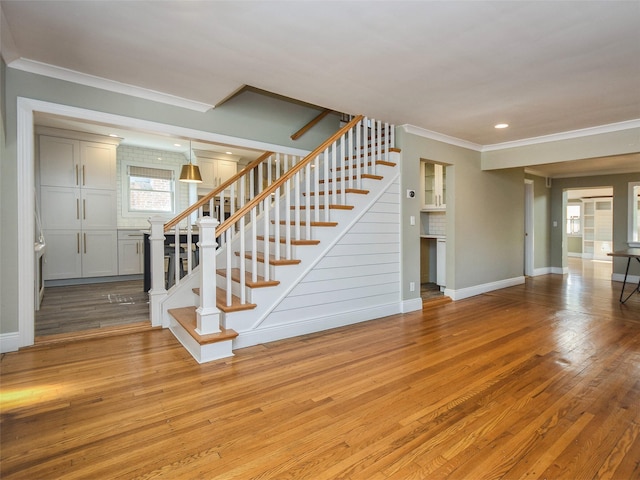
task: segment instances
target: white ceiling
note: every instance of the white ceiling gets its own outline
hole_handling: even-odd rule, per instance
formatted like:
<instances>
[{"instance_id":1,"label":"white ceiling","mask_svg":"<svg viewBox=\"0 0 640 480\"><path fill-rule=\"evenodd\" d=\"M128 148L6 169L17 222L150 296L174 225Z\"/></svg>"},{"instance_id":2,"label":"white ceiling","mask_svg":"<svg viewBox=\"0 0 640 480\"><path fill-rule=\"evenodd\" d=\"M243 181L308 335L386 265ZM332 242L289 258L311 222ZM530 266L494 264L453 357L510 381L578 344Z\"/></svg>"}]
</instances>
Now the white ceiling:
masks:
<instances>
[{"instance_id":1,"label":"white ceiling","mask_svg":"<svg viewBox=\"0 0 640 480\"><path fill-rule=\"evenodd\" d=\"M27 60L178 97L214 106L245 85L342 112L364 114L400 125L408 124L484 146L640 119L640 1L576 1L572 2L506 1L333 1L28 1L0 0L3 15L2 54L9 67ZM501 121L511 124L507 130L496 130L493 126ZM640 165L640 157L632 157L630 163Z\"/></svg>"}]
</instances>

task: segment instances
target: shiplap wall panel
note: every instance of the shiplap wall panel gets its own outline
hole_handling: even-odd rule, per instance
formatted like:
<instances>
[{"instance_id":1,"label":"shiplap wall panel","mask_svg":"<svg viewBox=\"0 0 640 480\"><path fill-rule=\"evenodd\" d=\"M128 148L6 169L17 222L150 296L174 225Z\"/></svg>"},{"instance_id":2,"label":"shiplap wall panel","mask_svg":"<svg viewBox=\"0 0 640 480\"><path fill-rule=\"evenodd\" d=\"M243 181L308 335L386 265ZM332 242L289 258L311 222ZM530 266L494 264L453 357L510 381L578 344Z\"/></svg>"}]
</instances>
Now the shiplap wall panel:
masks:
<instances>
[{"instance_id":1,"label":"shiplap wall panel","mask_svg":"<svg viewBox=\"0 0 640 480\"><path fill-rule=\"evenodd\" d=\"M344 259L343 265L332 268L315 268L306 278L306 282L314 282L326 280L348 278L353 277L353 266L352 262L347 262L348 259ZM368 265L361 265L358 267L360 275L365 276L380 275L388 273L398 273L397 262L383 263L385 262Z\"/></svg>"},{"instance_id":2,"label":"shiplap wall panel","mask_svg":"<svg viewBox=\"0 0 640 480\"><path fill-rule=\"evenodd\" d=\"M362 292L351 292L360 294L360 296L353 295L348 299L341 301L337 301L330 303L324 303L312 309L307 309L301 308L289 310L279 310L272 313L269 317L269 326L273 326L283 324L291 324L293 318L298 322L302 322L320 317L330 317L336 315L343 315L347 312L368 309L372 309L380 305L394 304L399 302L399 292L392 291L388 286L382 286L378 289L378 293L373 293L367 296L362 296ZM303 311L305 315L300 315Z\"/></svg>"},{"instance_id":3,"label":"shiplap wall panel","mask_svg":"<svg viewBox=\"0 0 640 480\"><path fill-rule=\"evenodd\" d=\"M289 298L300 296L307 296L315 294L317 292L335 292L340 293L351 288L371 286L382 284L394 283L399 281L399 272L392 272L384 274L370 275L347 276L340 278L333 278L321 281L305 282L300 284L290 293Z\"/></svg>"},{"instance_id":4,"label":"shiplap wall panel","mask_svg":"<svg viewBox=\"0 0 640 480\"><path fill-rule=\"evenodd\" d=\"M351 311L396 303L400 301L400 211L399 180L395 180L370 208L332 248L305 277L270 314L266 323L272 326L296 321L303 322L307 319L336 315Z\"/></svg>"}]
</instances>

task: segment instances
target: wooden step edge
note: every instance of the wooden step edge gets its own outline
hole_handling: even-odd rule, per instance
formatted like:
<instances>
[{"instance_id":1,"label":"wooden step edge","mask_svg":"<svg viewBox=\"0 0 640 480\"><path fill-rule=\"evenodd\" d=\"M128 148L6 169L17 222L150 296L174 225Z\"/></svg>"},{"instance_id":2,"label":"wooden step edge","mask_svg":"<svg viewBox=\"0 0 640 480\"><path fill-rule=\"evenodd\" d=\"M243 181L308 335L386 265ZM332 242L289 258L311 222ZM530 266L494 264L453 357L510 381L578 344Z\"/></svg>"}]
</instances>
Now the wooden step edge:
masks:
<instances>
[{"instance_id":1,"label":"wooden step edge","mask_svg":"<svg viewBox=\"0 0 640 480\"><path fill-rule=\"evenodd\" d=\"M441 306L452 302L451 298L447 296L439 296L441 297L436 297L425 300L423 300L422 307L423 309Z\"/></svg>"},{"instance_id":2,"label":"wooden step edge","mask_svg":"<svg viewBox=\"0 0 640 480\"><path fill-rule=\"evenodd\" d=\"M348 205L344 205L330 204L329 207L330 210L351 210L355 207L354 206ZM324 210L326 206L322 205L318 205L319 209ZM315 205L311 205L309 210L315 210ZM300 206L300 210L306 210L306 206ZM296 206L290 206L291 210L295 210Z\"/></svg>"},{"instance_id":3,"label":"wooden step edge","mask_svg":"<svg viewBox=\"0 0 640 480\"><path fill-rule=\"evenodd\" d=\"M256 282L253 281L251 272L245 272L245 286L252 288L260 288L276 286L281 283L277 280L271 280L265 281L263 277L259 276ZM240 269L236 268L233 268L231 274L231 280L235 282L240 283ZM219 269L215 272L219 275L226 278L227 274L226 269Z\"/></svg>"},{"instance_id":4,"label":"wooden step edge","mask_svg":"<svg viewBox=\"0 0 640 480\"><path fill-rule=\"evenodd\" d=\"M318 240L306 240L302 239L298 240L291 239L291 245L298 246L306 246L317 245L321 242ZM286 238L279 237L279 244L286 244ZM274 236L270 236L269 239L270 242L274 242L276 241ZM264 236L257 236L257 240L264 240Z\"/></svg>"},{"instance_id":5,"label":"wooden step edge","mask_svg":"<svg viewBox=\"0 0 640 480\"><path fill-rule=\"evenodd\" d=\"M277 259L270 255L269 260L269 265L275 266L282 265L296 265L301 263L301 260L295 259ZM264 256L261 254L256 255L256 261L261 263L265 262ZM253 254L250 252L246 252L244 258L249 260L253 259ZM234 252L236 256L240 256L240 252Z\"/></svg>"},{"instance_id":6,"label":"wooden step edge","mask_svg":"<svg viewBox=\"0 0 640 480\"><path fill-rule=\"evenodd\" d=\"M401 153L401 149L396 147L393 147L389 149L389 152L400 153Z\"/></svg>"},{"instance_id":7,"label":"wooden step edge","mask_svg":"<svg viewBox=\"0 0 640 480\"><path fill-rule=\"evenodd\" d=\"M31 350L43 348L47 348L53 345L57 345L79 341L89 340L121 335L125 335L156 330L161 330L162 326L151 326L151 321L142 321L133 323L99 328L89 329L79 331L48 335L36 336L33 345L22 347L18 350Z\"/></svg>"},{"instance_id":8,"label":"wooden step edge","mask_svg":"<svg viewBox=\"0 0 640 480\"><path fill-rule=\"evenodd\" d=\"M237 296L232 295L232 305L227 307L226 302L226 291L220 288L216 288L216 307L223 312L228 313L238 311L248 310L255 309L257 305L256 304L248 303L242 304ZM196 295L200 295L200 288L193 288L192 290Z\"/></svg>"},{"instance_id":9,"label":"wooden step edge","mask_svg":"<svg viewBox=\"0 0 640 480\"><path fill-rule=\"evenodd\" d=\"M317 222L313 221L309 224L313 227L334 227L338 225L338 223L336 222ZM302 221L298 224L301 226L306 226L306 221ZM286 221L282 220L281 219L280 224L281 225L287 225ZM291 226L295 226L295 223L296 222L292 221L288 224ZM275 223L272 219L272 224Z\"/></svg>"},{"instance_id":10,"label":"wooden step edge","mask_svg":"<svg viewBox=\"0 0 640 480\"><path fill-rule=\"evenodd\" d=\"M345 189L345 193L361 194L365 195L369 193L370 192L369 190L359 189L347 188L349 189ZM338 190L335 192L337 196L338 195L342 194L342 190ZM321 191L317 193L319 194L317 195L325 195L325 191ZM316 192L309 192L309 195L312 196L316 195ZM329 191L328 194L333 195L333 191ZM308 194L305 192L303 192L303 196L305 196Z\"/></svg>"},{"instance_id":11,"label":"wooden step edge","mask_svg":"<svg viewBox=\"0 0 640 480\"><path fill-rule=\"evenodd\" d=\"M202 335L196 332L197 324L197 320L196 307L180 307L182 308L170 309L168 311L179 324L201 345L216 343L233 339L237 337L238 333L234 330L221 328L221 332Z\"/></svg>"},{"instance_id":12,"label":"wooden step edge","mask_svg":"<svg viewBox=\"0 0 640 480\"><path fill-rule=\"evenodd\" d=\"M394 167L397 165L396 163L383 160L376 160L375 163L377 165ZM366 163L361 163L357 165L350 167L353 168L362 168L371 167L374 163L370 161ZM339 171L344 170L343 169L340 165L334 169L337 170L335 171ZM345 166L344 169L348 170L350 166Z\"/></svg>"},{"instance_id":13,"label":"wooden step edge","mask_svg":"<svg viewBox=\"0 0 640 480\"><path fill-rule=\"evenodd\" d=\"M380 175L367 174L363 174L359 177L365 179L382 180L384 177ZM323 180L319 180L319 184L329 183L333 183L333 179L326 180L322 179ZM351 179L347 178L337 178L336 181L337 182L349 181ZM354 175L352 178L353 180L357 180L357 176Z\"/></svg>"}]
</instances>

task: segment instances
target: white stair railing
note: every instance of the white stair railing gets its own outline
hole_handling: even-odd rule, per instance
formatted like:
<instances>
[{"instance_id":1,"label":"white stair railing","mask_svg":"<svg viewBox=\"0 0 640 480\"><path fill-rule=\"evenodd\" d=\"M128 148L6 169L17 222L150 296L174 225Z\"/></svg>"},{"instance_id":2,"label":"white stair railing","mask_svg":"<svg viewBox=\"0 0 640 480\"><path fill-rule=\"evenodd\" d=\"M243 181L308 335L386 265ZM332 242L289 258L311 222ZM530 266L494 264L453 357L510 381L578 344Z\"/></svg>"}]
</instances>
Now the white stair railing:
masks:
<instances>
[{"instance_id":1,"label":"white stair railing","mask_svg":"<svg viewBox=\"0 0 640 480\"><path fill-rule=\"evenodd\" d=\"M164 226L164 236L174 241L152 242L152 265L161 265L164 257L171 266L171 277L164 281L157 275L152 277L152 291L161 292L176 285L198 265L203 269L215 269L198 249L199 232L193 225L193 217L213 219L220 223L215 230L215 238L218 243L217 258L218 267L224 270L223 280L212 281L212 275L202 275L201 296L204 289L213 292L214 299L217 286L225 290L225 307L247 304L246 282L268 281L274 279L270 263L293 261L294 243L301 240L312 240L312 227L331 224L331 206L346 205L348 191L362 190L362 180L377 173L376 161L387 160L394 141L394 129L392 125L358 115L321 145L303 159L292 155L268 152ZM171 243L170 248L164 247L164 243Z\"/></svg>"}]
</instances>

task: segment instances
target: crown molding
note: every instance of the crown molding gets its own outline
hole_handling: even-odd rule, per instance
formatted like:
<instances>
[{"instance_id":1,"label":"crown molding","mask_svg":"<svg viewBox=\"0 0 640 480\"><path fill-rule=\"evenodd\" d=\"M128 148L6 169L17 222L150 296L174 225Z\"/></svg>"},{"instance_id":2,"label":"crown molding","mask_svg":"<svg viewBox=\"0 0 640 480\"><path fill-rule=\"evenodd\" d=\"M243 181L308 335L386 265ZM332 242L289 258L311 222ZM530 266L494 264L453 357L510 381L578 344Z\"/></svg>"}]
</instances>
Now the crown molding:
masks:
<instances>
[{"instance_id":1,"label":"crown molding","mask_svg":"<svg viewBox=\"0 0 640 480\"><path fill-rule=\"evenodd\" d=\"M640 128L640 119L635 119L627 121L587 128L542 136L490 145L483 146L481 151L486 152L533 145L538 144L585 137L595 135L616 132L636 128Z\"/></svg>"},{"instance_id":2,"label":"crown molding","mask_svg":"<svg viewBox=\"0 0 640 480\"><path fill-rule=\"evenodd\" d=\"M484 146L478 144L429 130L409 124L405 124L400 126L405 132L456 146L481 152L483 147Z\"/></svg>"},{"instance_id":3,"label":"crown molding","mask_svg":"<svg viewBox=\"0 0 640 480\"><path fill-rule=\"evenodd\" d=\"M215 107L209 104L179 97L172 95L95 76L86 74L68 69L23 58L19 58L6 65L9 67L26 72L32 73L87 86L136 97L157 102L201 112L205 112Z\"/></svg>"}]
</instances>

